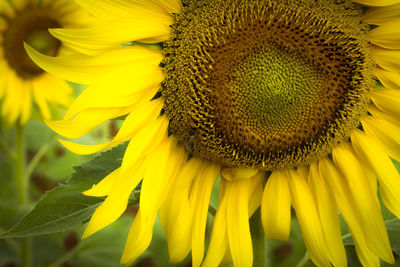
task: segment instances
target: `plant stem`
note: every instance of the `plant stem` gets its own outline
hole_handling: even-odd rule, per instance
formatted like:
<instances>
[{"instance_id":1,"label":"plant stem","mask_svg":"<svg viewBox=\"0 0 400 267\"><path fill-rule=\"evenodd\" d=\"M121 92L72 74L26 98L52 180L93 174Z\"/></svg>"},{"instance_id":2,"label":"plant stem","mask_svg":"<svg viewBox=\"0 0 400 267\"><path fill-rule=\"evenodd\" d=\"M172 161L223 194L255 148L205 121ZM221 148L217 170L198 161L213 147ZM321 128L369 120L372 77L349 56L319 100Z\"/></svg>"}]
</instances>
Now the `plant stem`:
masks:
<instances>
[{"instance_id":1,"label":"plant stem","mask_svg":"<svg viewBox=\"0 0 400 267\"><path fill-rule=\"evenodd\" d=\"M25 152L24 131L24 127L18 124L17 123L16 130L16 151L14 161L14 172L15 180L17 184L17 192L18 198L20 205L27 204L28 200L28 181L24 175L25 169Z\"/></svg>"},{"instance_id":2,"label":"plant stem","mask_svg":"<svg viewBox=\"0 0 400 267\"><path fill-rule=\"evenodd\" d=\"M13 239L7 238L3 240L8 243L8 244L14 251L16 255L20 255L21 253L20 254L20 249L18 243ZM0 226L0 235L5 233L6 231L2 228Z\"/></svg>"},{"instance_id":3,"label":"plant stem","mask_svg":"<svg viewBox=\"0 0 400 267\"><path fill-rule=\"evenodd\" d=\"M65 263L70 260L79 252L80 248L81 248L79 244L76 247L69 251L63 256L56 261L47 266L48 267L55 267L62 266L63 263Z\"/></svg>"},{"instance_id":4,"label":"plant stem","mask_svg":"<svg viewBox=\"0 0 400 267\"><path fill-rule=\"evenodd\" d=\"M296 266L297 267L303 267L309 260L310 262L310 258L308 252L306 252L304 256Z\"/></svg>"},{"instance_id":5,"label":"plant stem","mask_svg":"<svg viewBox=\"0 0 400 267\"><path fill-rule=\"evenodd\" d=\"M14 158L14 156L10 148L9 149L9 145L3 133L4 129L3 121L2 120L0 116L0 149L3 150L4 153L6 153L10 160Z\"/></svg>"},{"instance_id":6,"label":"plant stem","mask_svg":"<svg viewBox=\"0 0 400 267\"><path fill-rule=\"evenodd\" d=\"M21 206L26 205L29 201L28 187L29 183L29 177L25 176L26 161L25 154L24 126L17 123L16 128L16 151L14 161L14 171L15 179L17 186L17 193L19 202ZM31 238L27 237L21 239L21 267L31 267L32 265Z\"/></svg>"},{"instance_id":7,"label":"plant stem","mask_svg":"<svg viewBox=\"0 0 400 267\"><path fill-rule=\"evenodd\" d=\"M253 215L250 220L250 227L252 239L253 247L253 267L265 267L266 265L267 256L266 241L261 220L261 209L259 208Z\"/></svg>"},{"instance_id":8,"label":"plant stem","mask_svg":"<svg viewBox=\"0 0 400 267\"><path fill-rule=\"evenodd\" d=\"M30 177L40 161L49 149L51 145L55 139L53 137L52 139L42 146L40 150L37 152L29 163L25 173L25 180L29 181Z\"/></svg>"},{"instance_id":9,"label":"plant stem","mask_svg":"<svg viewBox=\"0 0 400 267\"><path fill-rule=\"evenodd\" d=\"M21 239L21 261L22 267L31 267L32 265L32 249L31 238L27 237Z\"/></svg>"}]
</instances>

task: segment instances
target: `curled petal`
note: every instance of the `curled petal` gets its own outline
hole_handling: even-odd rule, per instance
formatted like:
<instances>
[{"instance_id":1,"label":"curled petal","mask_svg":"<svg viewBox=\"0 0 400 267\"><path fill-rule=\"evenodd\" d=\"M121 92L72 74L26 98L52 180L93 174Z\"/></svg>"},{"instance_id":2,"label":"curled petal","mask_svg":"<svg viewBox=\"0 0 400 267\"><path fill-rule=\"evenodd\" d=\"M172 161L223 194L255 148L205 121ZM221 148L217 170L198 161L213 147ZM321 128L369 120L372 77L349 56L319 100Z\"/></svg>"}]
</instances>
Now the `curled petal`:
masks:
<instances>
[{"instance_id":1,"label":"curled petal","mask_svg":"<svg viewBox=\"0 0 400 267\"><path fill-rule=\"evenodd\" d=\"M170 26L173 21L173 17L161 17L156 15L146 14L140 14L140 16L126 18L122 18L111 21L105 21L97 24L89 28L65 29L51 29L49 30L52 35L68 46L84 54L91 55L96 55L107 49L132 41L142 41L151 38L159 42L167 40L170 35Z\"/></svg>"}]
</instances>

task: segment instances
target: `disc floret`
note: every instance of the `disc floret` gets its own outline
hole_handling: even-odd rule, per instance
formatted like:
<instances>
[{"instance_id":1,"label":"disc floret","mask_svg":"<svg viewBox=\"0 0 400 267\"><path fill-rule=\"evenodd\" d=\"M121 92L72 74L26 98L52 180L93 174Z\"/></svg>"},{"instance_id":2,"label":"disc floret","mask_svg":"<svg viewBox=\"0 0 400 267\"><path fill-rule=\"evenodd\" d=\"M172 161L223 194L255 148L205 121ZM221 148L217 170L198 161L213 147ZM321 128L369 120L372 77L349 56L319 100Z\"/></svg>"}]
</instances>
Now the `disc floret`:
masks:
<instances>
[{"instance_id":1,"label":"disc floret","mask_svg":"<svg viewBox=\"0 0 400 267\"><path fill-rule=\"evenodd\" d=\"M367 26L360 23L361 9L349 2L321 1L251 1L240 0L218 1L188 1L183 11L176 16L172 37L166 44L164 65L166 76L161 93L166 97L165 110L170 122L169 129L190 151L193 155L229 166L242 167L256 167L269 170L291 167L308 164L327 155L333 147L347 139L352 129L358 126L360 116L364 114L369 98L369 89L373 83L371 71L372 61L369 54L369 46L365 39Z\"/></svg>"}]
</instances>

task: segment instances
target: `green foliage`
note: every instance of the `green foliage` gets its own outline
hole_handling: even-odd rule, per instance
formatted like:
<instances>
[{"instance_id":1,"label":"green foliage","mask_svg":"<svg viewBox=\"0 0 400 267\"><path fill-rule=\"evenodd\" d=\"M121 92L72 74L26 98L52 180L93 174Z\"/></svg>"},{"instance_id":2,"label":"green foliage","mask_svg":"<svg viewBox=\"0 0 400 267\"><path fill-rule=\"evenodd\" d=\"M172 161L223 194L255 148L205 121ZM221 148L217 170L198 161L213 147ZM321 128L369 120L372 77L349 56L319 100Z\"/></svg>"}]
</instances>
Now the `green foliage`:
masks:
<instances>
[{"instance_id":1,"label":"green foliage","mask_svg":"<svg viewBox=\"0 0 400 267\"><path fill-rule=\"evenodd\" d=\"M397 219L393 219L391 220L386 222L386 225L390 241L392 246L392 250L398 255L400 255L400 221Z\"/></svg>"},{"instance_id":2,"label":"green foliage","mask_svg":"<svg viewBox=\"0 0 400 267\"><path fill-rule=\"evenodd\" d=\"M0 156L0 215L0 226L4 228L5 227L9 227L15 223L15 219L18 215L18 211L15 207L19 204L15 193L16 189L15 183L13 181L13 174L11 166L12 163L7 159Z\"/></svg>"},{"instance_id":3,"label":"green foliage","mask_svg":"<svg viewBox=\"0 0 400 267\"><path fill-rule=\"evenodd\" d=\"M9 231L1 236L1 238L12 238L46 234L69 230L83 223L88 220L96 208L100 205L103 200L102 198L86 197L81 192L88 189L92 186L97 183L115 169L120 166L126 146L120 144L118 147L103 153L98 157L80 166L75 168L75 172L66 184L61 185L47 193L27 215Z\"/></svg>"},{"instance_id":4,"label":"green foliage","mask_svg":"<svg viewBox=\"0 0 400 267\"><path fill-rule=\"evenodd\" d=\"M286 242L275 240L267 239L267 249L269 250L268 257L268 266L292 267L297 265L304 257L306 252L306 248L301 233L299 224L296 218L291 219L291 231L289 240Z\"/></svg>"},{"instance_id":5,"label":"green foliage","mask_svg":"<svg viewBox=\"0 0 400 267\"><path fill-rule=\"evenodd\" d=\"M122 216L121 218L109 226L92 236L79 242L75 258L75 262L76 266L85 267L90 267L94 266L99 267L120 266L118 264L120 260L125 243L129 228L133 219L131 216Z\"/></svg>"},{"instance_id":6,"label":"green foliage","mask_svg":"<svg viewBox=\"0 0 400 267\"><path fill-rule=\"evenodd\" d=\"M43 156L35 167L35 173L51 181L57 182L58 181L63 181L68 177L72 175L73 171L72 166L77 166L87 161L90 157L76 154L65 149L55 140L55 134L45 125L41 122L37 121L30 121L26 126L26 141L28 152L28 159L31 163L31 156L39 151L43 151ZM82 143L90 144L104 142L102 139L98 140L93 136L87 135Z\"/></svg>"}]
</instances>

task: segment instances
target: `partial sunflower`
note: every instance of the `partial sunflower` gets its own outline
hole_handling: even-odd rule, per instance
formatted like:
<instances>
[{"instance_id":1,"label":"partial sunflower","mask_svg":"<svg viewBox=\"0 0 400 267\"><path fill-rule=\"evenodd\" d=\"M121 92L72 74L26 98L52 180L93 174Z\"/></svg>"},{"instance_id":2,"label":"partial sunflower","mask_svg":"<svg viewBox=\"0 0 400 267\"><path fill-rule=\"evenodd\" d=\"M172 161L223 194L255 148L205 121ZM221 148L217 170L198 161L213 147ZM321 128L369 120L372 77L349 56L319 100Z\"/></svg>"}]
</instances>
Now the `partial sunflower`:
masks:
<instances>
[{"instance_id":1,"label":"partial sunflower","mask_svg":"<svg viewBox=\"0 0 400 267\"><path fill-rule=\"evenodd\" d=\"M8 124L12 124L19 120L21 124L26 123L30 116L32 105L32 95L43 117L49 119L51 115L49 104L68 106L72 101L72 89L62 80L46 73L35 64L28 56L23 46L25 42L46 55L55 56L62 53L61 42L48 33L48 28L71 27L81 27L88 24L88 14L71 0L1 0L0 5L0 95L1 115Z\"/></svg>"},{"instance_id":2,"label":"partial sunflower","mask_svg":"<svg viewBox=\"0 0 400 267\"><path fill-rule=\"evenodd\" d=\"M292 205L295 210L310 257L319 266L347 266L338 217L339 211L350 229L360 261L367 266L379 266L380 259L390 263L394 262L377 195L378 183L383 202L392 213L400 218L400 177L390 158L400 161L400 0L351 1L317 0L229 0L225 1L203 0L75 0L103 22L93 27L72 30L55 29L50 32L67 45L81 52L80 56L55 58L42 55L27 46L29 54L42 68L70 81L91 85L73 103L63 120L47 123L53 130L69 139L79 138L98 125L110 119L127 115L119 132L111 142L91 146L60 140L68 149L81 154L88 154L129 141L121 166L84 194L92 196L107 196L104 202L94 213L83 236L91 235L116 220L125 211L131 191L142 181L139 211L131 228L121 262L129 264L145 251L151 241L153 225L158 213L166 235L171 263L180 262L191 250L193 266L218 266L224 258L231 258L235 266L251 266L253 258L249 218L261 206L262 223L267 237L284 240L289 238ZM204 249L206 224L211 190L221 174L220 197L207 254ZM164 42L162 52L138 46L126 46L132 41L147 43Z\"/></svg>"}]
</instances>

